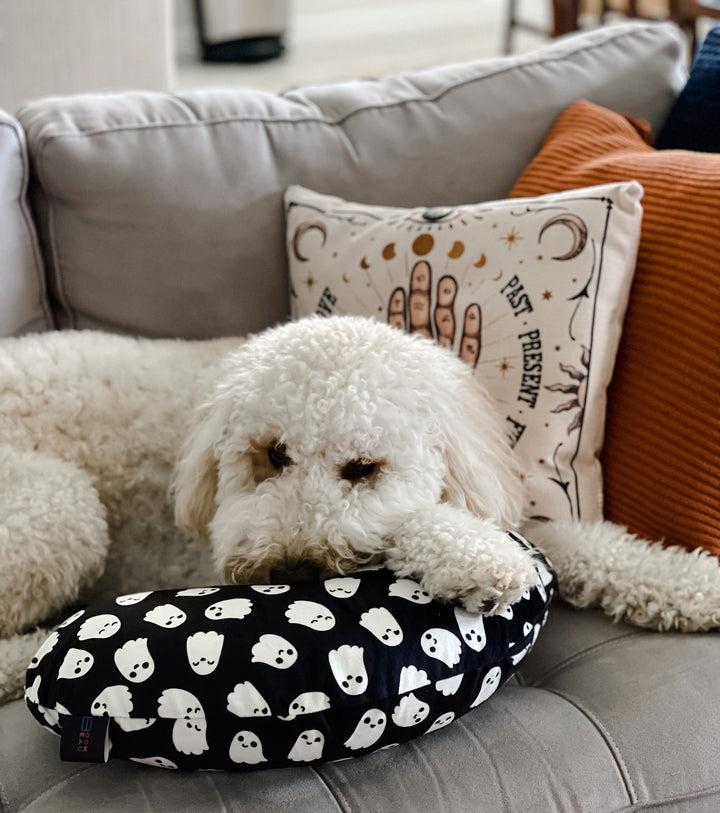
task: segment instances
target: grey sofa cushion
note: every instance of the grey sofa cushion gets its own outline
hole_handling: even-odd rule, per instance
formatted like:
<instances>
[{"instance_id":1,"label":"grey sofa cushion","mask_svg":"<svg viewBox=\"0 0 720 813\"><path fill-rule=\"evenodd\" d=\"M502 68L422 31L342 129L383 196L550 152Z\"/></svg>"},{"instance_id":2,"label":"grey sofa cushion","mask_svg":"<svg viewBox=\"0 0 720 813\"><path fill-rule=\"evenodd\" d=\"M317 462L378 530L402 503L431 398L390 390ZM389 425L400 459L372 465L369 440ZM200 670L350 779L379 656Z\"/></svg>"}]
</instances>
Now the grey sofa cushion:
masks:
<instances>
[{"instance_id":1,"label":"grey sofa cushion","mask_svg":"<svg viewBox=\"0 0 720 813\"><path fill-rule=\"evenodd\" d=\"M717 758L720 726L719 635L661 634L612 623L598 611L576 611L558 601L551 610L546 627L518 673L520 680L510 682L485 704L445 728L410 743L362 757L318 767L274 770L239 776L228 773L177 773L119 761L103 765L64 764L58 760L59 738L37 725L21 700L0 709L0 761L0 799L7 810L61 813L83 807L107 811L193 810L198 812L222 809L252 813L351 811L453 811L560 813L608 813L631 809L715 813L720 809L720 763Z\"/></svg>"},{"instance_id":2,"label":"grey sofa cushion","mask_svg":"<svg viewBox=\"0 0 720 813\"><path fill-rule=\"evenodd\" d=\"M399 206L462 204L504 197L538 148L556 114L579 97L648 119L657 129L684 82L683 43L678 30L669 24L629 23L562 40L536 53L385 78L294 90L280 97L252 91L196 92L173 95L137 93L47 99L27 106L18 114L28 134L34 177L32 192L59 325L196 338L258 330L288 316L288 295L281 192L294 183L353 200Z\"/></svg>"},{"instance_id":3,"label":"grey sofa cushion","mask_svg":"<svg viewBox=\"0 0 720 813\"><path fill-rule=\"evenodd\" d=\"M0 110L0 223L0 336L6 336L53 327L45 290L44 273L36 235L26 198L29 173L25 136L17 121Z\"/></svg>"}]
</instances>

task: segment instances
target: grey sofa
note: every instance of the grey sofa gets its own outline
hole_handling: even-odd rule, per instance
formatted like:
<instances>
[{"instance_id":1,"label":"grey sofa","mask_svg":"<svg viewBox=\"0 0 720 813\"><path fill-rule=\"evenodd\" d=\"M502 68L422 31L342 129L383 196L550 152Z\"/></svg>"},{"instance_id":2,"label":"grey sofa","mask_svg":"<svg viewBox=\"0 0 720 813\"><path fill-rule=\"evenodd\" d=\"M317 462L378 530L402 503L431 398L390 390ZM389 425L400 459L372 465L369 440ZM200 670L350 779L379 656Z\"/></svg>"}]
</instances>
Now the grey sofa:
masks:
<instances>
[{"instance_id":1,"label":"grey sofa","mask_svg":"<svg viewBox=\"0 0 720 813\"><path fill-rule=\"evenodd\" d=\"M151 336L207 337L252 332L288 317L288 290L281 196L292 182L351 199L390 205L448 205L504 198L537 149L557 112L579 97L649 120L657 130L687 77L682 37L670 24L630 23L562 39L532 54L369 81L294 90L278 97L255 92L196 92L176 96L140 93L45 99L0 118L0 335L66 328L92 328ZM627 810L720 811L720 638L716 635L659 634L613 623L597 611L579 612L557 601L535 649L516 677L489 702L443 729L396 748L336 764L250 773L173 773L119 761L97 766L58 761L58 738L36 724L20 699L0 708L0 810L5 811L294 811L441 811L602 813Z\"/></svg>"}]
</instances>

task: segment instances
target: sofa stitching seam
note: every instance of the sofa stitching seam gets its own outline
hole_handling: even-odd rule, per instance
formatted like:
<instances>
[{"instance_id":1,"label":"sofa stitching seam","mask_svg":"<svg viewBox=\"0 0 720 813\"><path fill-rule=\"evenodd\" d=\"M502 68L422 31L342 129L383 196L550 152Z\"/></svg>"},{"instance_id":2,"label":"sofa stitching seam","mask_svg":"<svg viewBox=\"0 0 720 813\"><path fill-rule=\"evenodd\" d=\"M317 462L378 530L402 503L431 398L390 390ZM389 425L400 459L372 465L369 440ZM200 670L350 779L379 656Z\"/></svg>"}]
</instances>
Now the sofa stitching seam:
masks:
<instances>
[{"instance_id":1,"label":"sofa stitching seam","mask_svg":"<svg viewBox=\"0 0 720 813\"><path fill-rule=\"evenodd\" d=\"M627 765L619 747L610 733L595 714L583 705L579 699L572 695L554 688L544 687L544 690L554 694L562 698L573 706L590 721L606 743L612 755L624 784L628 795L630 804L635 805L640 801L629 773Z\"/></svg>"},{"instance_id":2,"label":"sofa stitching seam","mask_svg":"<svg viewBox=\"0 0 720 813\"><path fill-rule=\"evenodd\" d=\"M338 808L346 813L351 813L352 807L347 798L339 786L330 779L330 777L311 766L311 769L318 779L326 787L333 797L338 805Z\"/></svg>"},{"instance_id":3,"label":"sofa stitching seam","mask_svg":"<svg viewBox=\"0 0 720 813\"><path fill-rule=\"evenodd\" d=\"M22 174L20 192L16 199L21 212L32 254L35 276L38 286L38 304L49 326L54 326L55 322L49 300L44 263L41 256L33 220L28 208L27 194L29 181L29 158L26 146L24 130L19 131L11 122L1 121L0 125L11 130L16 138L22 161Z\"/></svg>"},{"instance_id":4,"label":"sofa stitching seam","mask_svg":"<svg viewBox=\"0 0 720 813\"><path fill-rule=\"evenodd\" d=\"M567 668L576 664L604 649L611 648L631 638L644 636L647 633L640 631L631 631L624 634L609 641L604 641L593 645L582 651L559 662L531 681L523 681L524 686L535 688L538 687L544 688L543 682L557 675ZM517 676L522 679L521 675Z\"/></svg>"}]
</instances>

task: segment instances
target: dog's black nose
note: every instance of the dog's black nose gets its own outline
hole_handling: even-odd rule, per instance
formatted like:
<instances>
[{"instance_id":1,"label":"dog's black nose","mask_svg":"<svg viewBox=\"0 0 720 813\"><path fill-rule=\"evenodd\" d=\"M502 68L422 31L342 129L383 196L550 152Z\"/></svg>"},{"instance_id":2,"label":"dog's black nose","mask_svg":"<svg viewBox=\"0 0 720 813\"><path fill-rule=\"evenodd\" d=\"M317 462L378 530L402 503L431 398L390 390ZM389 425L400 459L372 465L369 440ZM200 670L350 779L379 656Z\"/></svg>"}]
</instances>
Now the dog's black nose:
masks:
<instances>
[{"instance_id":1,"label":"dog's black nose","mask_svg":"<svg viewBox=\"0 0 720 813\"><path fill-rule=\"evenodd\" d=\"M284 584L309 581L317 581L320 577L320 571L318 567L310 563L298 563L297 565L284 567L272 568L269 573L269 577L270 583L277 584Z\"/></svg>"}]
</instances>

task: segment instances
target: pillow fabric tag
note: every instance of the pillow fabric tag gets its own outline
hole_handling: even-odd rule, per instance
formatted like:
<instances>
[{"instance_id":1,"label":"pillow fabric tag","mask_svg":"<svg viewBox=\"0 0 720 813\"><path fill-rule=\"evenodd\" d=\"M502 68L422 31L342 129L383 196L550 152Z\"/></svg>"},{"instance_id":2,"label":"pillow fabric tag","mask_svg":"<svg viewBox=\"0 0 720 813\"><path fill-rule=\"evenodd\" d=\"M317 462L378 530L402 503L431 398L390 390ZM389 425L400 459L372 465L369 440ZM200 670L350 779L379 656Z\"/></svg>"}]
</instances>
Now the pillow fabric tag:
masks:
<instances>
[{"instance_id":1,"label":"pillow fabric tag","mask_svg":"<svg viewBox=\"0 0 720 813\"><path fill-rule=\"evenodd\" d=\"M109 717L83 716L71 716L64 717L60 747L60 758L64 761L91 762L98 763L107 762L109 758L110 743L108 735Z\"/></svg>"}]
</instances>

